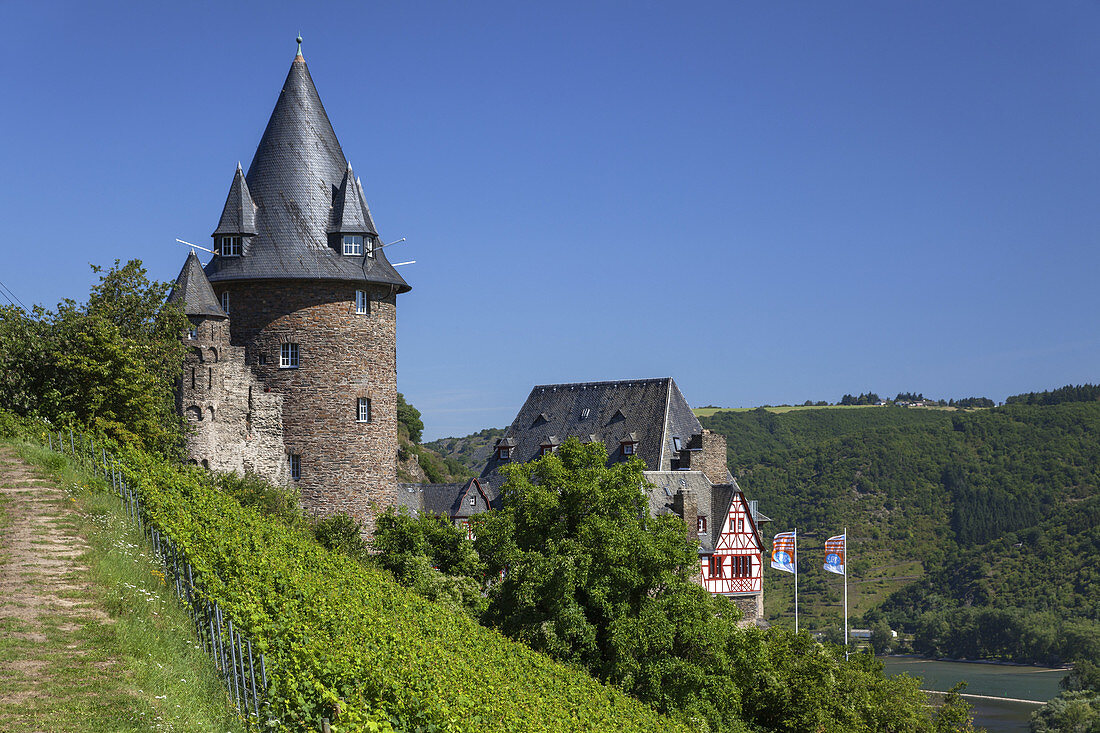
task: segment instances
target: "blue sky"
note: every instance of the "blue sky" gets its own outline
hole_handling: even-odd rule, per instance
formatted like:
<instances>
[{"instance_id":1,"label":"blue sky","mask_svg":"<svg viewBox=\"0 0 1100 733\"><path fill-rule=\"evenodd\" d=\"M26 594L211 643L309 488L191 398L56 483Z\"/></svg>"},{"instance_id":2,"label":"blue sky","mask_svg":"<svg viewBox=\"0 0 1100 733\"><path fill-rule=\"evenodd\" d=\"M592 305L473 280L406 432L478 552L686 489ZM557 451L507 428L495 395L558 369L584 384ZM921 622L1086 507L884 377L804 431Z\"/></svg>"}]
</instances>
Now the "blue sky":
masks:
<instances>
[{"instance_id":1,"label":"blue sky","mask_svg":"<svg viewBox=\"0 0 1100 733\"><path fill-rule=\"evenodd\" d=\"M940 397L990 396L1098 380L1100 274L1100 5L1094 2L860 3L396 3L112 4L7 2L3 7L8 70L3 81L0 279L28 304L84 297L93 278L87 265L138 257L158 279L174 279L187 253L173 239L209 243L238 159L247 168L294 54L296 33L345 153L360 175L383 239L409 238L390 251L414 289L399 300L398 386L423 413L429 438L508 424L533 384L672 375L693 405L745 406L839 398L843 393L917 391Z\"/></svg>"}]
</instances>

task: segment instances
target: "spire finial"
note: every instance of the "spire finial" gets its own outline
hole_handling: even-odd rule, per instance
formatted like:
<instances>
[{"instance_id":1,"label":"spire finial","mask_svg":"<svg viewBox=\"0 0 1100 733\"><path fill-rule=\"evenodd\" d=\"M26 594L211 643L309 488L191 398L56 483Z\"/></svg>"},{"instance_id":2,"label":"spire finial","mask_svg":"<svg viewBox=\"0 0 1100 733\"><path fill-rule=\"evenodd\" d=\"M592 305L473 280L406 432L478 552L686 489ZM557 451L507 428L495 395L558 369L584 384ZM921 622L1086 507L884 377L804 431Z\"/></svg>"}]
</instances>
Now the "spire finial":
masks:
<instances>
[{"instance_id":1,"label":"spire finial","mask_svg":"<svg viewBox=\"0 0 1100 733\"><path fill-rule=\"evenodd\" d=\"M302 57L302 53L301 46L303 40L299 31L299 33L296 39L298 45L296 57Z\"/></svg>"}]
</instances>

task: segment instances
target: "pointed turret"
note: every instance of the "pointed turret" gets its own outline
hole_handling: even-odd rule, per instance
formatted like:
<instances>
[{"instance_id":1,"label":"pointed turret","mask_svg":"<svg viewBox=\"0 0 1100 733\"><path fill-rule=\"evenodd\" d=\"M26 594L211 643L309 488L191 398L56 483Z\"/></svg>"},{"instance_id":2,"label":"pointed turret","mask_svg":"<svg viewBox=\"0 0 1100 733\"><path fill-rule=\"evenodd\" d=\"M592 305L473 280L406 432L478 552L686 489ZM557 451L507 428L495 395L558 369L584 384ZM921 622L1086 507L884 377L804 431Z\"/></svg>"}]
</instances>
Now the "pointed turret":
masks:
<instances>
[{"instance_id":1,"label":"pointed turret","mask_svg":"<svg viewBox=\"0 0 1100 733\"><path fill-rule=\"evenodd\" d=\"M353 187L348 165L301 53L295 57L278 99L246 175L241 180L241 192L246 189L255 205L254 234L240 257L215 256L205 269L210 282L268 279L307 279L352 281L393 285L399 293L411 289L378 248L374 257L344 254L340 234L348 230L343 222L350 218L356 219L357 233L378 237L358 183ZM333 229L335 206L341 207L339 229Z\"/></svg>"},{"instance_id":2,"label":"pointed turret","mask_svg":"<svg viewBox=\"0 0 1100 733\"><path fill-rule=\"evenodd\" d=\"M339 188L334 198L332 210L332 215L328 232L332 234L348 234L377 235L363 196L360 183L354 175L351 164L349 163Z\"/></svg>"},{"instance_id":3,"label":"pointed turret","mask_svg":"<svg viewBox=\"0 0 1100 733\"><path fill-rule=\"evenodd\" d=\"M256 234L256 207L251 195L239 161L217 228L211 236L232 235L251 236Z\"/></svg>"},{"instance_id":4,"label":"pointed turret","mask_svg":"<svg viewBox=\"0 0 1100 733\"><path fill-rule=\"evenodd\" d=\"M185 263L167 300L170 303L180 303L185 314L191 317L223 319L228 319L227 315L220 305L200 262L193 249L189 254Z\"/></svg>"}]
</instances>

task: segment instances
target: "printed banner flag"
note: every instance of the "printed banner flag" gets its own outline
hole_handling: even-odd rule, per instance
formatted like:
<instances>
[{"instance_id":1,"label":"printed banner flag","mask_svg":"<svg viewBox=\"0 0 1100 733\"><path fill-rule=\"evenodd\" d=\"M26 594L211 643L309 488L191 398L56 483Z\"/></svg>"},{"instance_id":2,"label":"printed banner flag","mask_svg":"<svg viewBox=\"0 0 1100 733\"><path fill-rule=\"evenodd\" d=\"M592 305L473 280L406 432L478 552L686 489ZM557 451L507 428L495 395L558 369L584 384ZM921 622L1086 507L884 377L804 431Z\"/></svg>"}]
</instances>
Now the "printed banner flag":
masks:
<instances>
[{"instance_id":1,"label":"printed banner flag","mask_svg":"<svg viewBox=\"0 0 1100 733\"><path fill-rule=\"evenodd\" d=\"M795 572L794 562L795 554L795 545L796 541L794 532L785 532L776 534L773 540L773 549L771 559L771 568L793 573Z\"/></svg>"},{"instance_id":2,"label":"printed banner flag","mask_svg":"<svg viewBox=\"0 0 1100 733\"><path fill-rule=\"evenodd\" d=\"M838 574L845 575L846 536L843 534L831 537L826 541L825 550L825 562L823 566L824 570Z\"/></svg>"}]
</instances>

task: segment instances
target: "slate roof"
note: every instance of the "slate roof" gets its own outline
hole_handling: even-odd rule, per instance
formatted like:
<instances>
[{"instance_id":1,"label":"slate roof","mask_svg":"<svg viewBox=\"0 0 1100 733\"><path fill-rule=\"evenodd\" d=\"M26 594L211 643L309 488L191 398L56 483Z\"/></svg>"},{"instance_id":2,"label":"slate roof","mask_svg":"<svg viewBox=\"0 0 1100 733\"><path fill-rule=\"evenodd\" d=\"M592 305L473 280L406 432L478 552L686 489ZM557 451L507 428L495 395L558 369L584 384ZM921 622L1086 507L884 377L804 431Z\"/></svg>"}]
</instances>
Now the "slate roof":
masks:
<instances>
[{"instance_id":1,"label":"slate roof","mask_svg":"<svg viewBox=\"0 0 1100 733\"><path fill-rule=\"evenodd\" d=\"M222 308L205 274L196 253L192 250L189 254L172 290L166 301L170 303L181 303L185 315L225 319L229 318Z\"/></svg>"},{"instance_id":2,"label":"slate roof","mask_svg":"<svg viewBox=\"0 0 1100 733\"><path fill-rule=\"evenodd\" d=\"M585 441L596 439L603 442L608 449L610 463L628 459L620 453L620 444L625 440L636 440L635 452L650 470L669 470L674 456L673 436L686 442L692 435L702 433L702 428L673 379L665 378L545 385L535 386L504 437L515 441L511 462L527 462L538 457L541 447L573 436ZM494 451L482 473L483 478L495 474L498 467L507 462L497 458Z\"/></svg>"},{"instance_id":3,"label":"slate roof","mask_svg":"<svg viewBox=\"0 0 1100 733\"><path fill-rule=\"evenodd\" d=\"M256 207L250 192L239 162L217 227L212 236L227 235L256 235L255 215Z\"/></svg>"},{"instance_id":4,"label":"slate roof","mask_svg":"<svg viewBox=\"0 0 1100 733\"><path fill-rule=\"evenodd\" d=\"M214 257L205 269L210 282L259 279L313 279L367 282L392 285L401 293L411 289L387 260L384 251L376 248L374 257L344 255L330 244L329 234L333 204L343 187L348 196L351 188L343 183L349 167L302 56L296 56L244 180L255 207L255 236L250 237L242 257ZM375 232L358 180L352 206L362 208L365 233ZM347 197L341 203L347 209Z\"/></svg>"},{"instance_id":5,"label":"slate roof","mask_svg":"<svg viewBox=\"0 0 1100 733\"><path fill-rule=\"evenodd\" d=\"M478 479L470 479L464 482L436 484L398 484L397 505L406 507L413 516L425 511L453 518L465 518L488 510L495 498L489 487Z\"/></svg>"},{"instance_id":6,"label":"slate roof","mask_svg":"<svg viewBox=\"0 0 1100 733\"><path fill-rule=\"evenodd\" d=\"M361 183L355 176L349 162L344 176L334 198L328 233L373 234L378 235L370 215L361 187Z\"/></svg>"}]
</instances>

